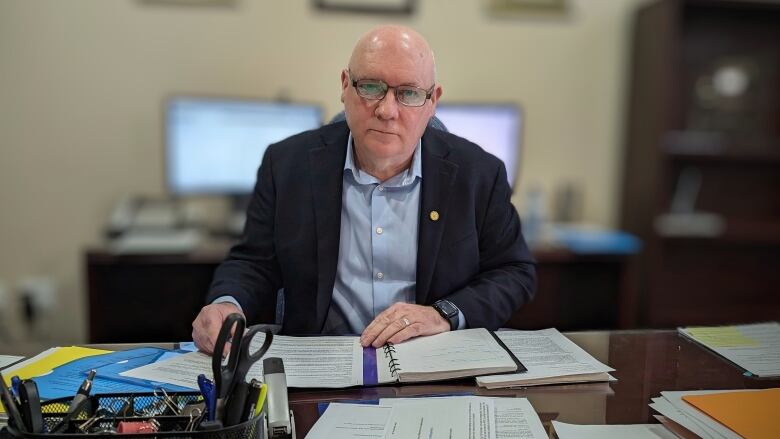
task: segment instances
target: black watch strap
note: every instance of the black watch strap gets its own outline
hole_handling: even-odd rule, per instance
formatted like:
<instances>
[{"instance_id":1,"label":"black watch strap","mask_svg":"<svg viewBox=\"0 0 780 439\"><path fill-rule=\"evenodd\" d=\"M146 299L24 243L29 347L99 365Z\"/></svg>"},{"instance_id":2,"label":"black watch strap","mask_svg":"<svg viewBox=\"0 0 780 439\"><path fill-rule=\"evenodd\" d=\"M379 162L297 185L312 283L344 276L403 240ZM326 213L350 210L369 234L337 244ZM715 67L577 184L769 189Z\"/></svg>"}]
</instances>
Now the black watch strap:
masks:
<instances>
[{"instance_id":1,"label":"black watch strap","mask_svg":"<svg viewBox=\"0 0 780 439\"><path fill-rule=\"evenodd\" d=\"M449 321L451 330L456 330L459 326L459 310L453 303L448 300L437 300L432 306L445 320Z\"/></svg>"}]
</instances>

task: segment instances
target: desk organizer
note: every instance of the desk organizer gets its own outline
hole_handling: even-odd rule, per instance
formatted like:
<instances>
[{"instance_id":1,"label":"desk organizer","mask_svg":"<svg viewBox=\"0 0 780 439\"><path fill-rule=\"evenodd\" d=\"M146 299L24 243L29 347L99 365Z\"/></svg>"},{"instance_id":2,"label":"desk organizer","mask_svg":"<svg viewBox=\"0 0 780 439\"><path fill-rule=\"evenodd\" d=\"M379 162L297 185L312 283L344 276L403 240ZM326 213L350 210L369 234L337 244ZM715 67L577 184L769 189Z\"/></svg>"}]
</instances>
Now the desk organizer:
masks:
<instances>
[{"instance_id":1,"label":"desk organizer","mask_svg":"<svg viewBox=\"0 0 780 439\"><path fill-rule=\"evenodd\" d=\"M198 392L163 393L123 393L95 395L89 397L71 419L65 421L67 425L58 433L50 432L67 417L71 398L66 398L51 400L41 404L44 428L45 433L29 433L20 431L10 418L8 426L0 433L0 438L52 438L56 437L71 438L115 438L125 436L136 438L181 438L226 439L262 438L264 434L264 417L262 413L246 422L216 430L197 430L198 425L205 417L200 409L196 409L191 405L203 402L202 395ZM120 422L142 422L146 424L130 424L136 426L145 425L140 433L118 433L116 429ZM188 410L192 415L175 414ZM156 432L148 427L151 423L157 427Z\"/></svg>"}]
</instances>

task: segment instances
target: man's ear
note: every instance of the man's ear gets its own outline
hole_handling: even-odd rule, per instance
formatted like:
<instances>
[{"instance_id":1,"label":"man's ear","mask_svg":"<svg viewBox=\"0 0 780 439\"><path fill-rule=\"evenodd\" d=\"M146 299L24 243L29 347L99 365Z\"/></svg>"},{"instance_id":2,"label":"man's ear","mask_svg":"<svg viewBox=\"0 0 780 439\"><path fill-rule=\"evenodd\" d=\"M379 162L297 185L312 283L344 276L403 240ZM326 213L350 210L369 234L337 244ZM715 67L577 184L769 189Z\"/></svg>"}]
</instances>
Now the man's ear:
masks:
<instances>
[{"instance_id":1,"label":"man's ear","mask_svg":"<svg viewBox=\"0 0 780 439\"><path fill-rule=\"evenodd\" d=\"M349 76L346 69L343 69L341 73L341 102L344 103L345 99L345 94L349 86Z\"/></svg>"},{"instance_id":2,"label":"man's ear","mask_svg":"<svg viewBox=\"0 0 780 439\"><path fill-rule=\"evenodd\" d=\"M431 98L433 103L436 104L440 98L443 92L443 90L442 86L437 84L432 94Z\"/></svg>"}]
</instances>

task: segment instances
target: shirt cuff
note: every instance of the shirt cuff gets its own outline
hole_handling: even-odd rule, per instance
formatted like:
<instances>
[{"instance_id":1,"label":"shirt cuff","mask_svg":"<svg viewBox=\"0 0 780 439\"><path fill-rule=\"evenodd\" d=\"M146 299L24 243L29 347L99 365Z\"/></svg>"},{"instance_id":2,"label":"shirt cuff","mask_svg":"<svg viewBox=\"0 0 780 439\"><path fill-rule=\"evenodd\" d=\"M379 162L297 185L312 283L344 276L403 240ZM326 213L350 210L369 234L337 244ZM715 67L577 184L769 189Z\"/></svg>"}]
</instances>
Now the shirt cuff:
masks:
<instances>
[{"instance_id":1,"label":"shirt cuff","mask_svg":"<svg viewBox=\"0 0 780 439\"><path fill-rule=\"evenodd\" d=\"M224 295L218 297L211 302L212 304L223 303L231 303L237 306L243 314L243 310L241 306L237 300L233 297L228 295Z\"/></svg>"},{"instance_id":2,"label":"shirt cuff","mask_svg":"<svg viewBox=\"0 0 780 439\"><path fill-rule=\"evenodd\" d=\"M460 310L459 308L458 310L458 325L457 330L460 330L465 328L466 326L465 316L463 314Z\"/></svg>"}]
</instances>

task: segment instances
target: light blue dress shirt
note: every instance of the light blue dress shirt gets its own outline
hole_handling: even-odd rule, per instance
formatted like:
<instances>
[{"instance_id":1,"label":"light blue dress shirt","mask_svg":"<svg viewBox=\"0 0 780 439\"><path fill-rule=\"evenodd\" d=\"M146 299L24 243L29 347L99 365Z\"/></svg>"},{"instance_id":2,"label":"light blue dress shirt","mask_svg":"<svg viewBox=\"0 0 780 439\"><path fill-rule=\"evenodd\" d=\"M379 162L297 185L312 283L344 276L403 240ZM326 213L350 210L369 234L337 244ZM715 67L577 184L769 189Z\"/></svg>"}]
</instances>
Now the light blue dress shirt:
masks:
<instances>
[{"instance_id":1,"label":"light blue dress shirt","mask_svg":"<svg viewBox=\"0 0 780 439\"><path fill-rule=\"evenodd\" d=\"M359 334L380 313L395 302L415 303L417 250L421 179L421 141L417 145L409 168L383 182L358 168L354 160L352 135L348 139L346 158L344 167L339 252L339 259L330 310L324 328L325 333L348 333Z\"/></svg>"},{"instance_id":2,"label":"light blue dress shirt","mask_svg":"<svg viewBox=\"0 0 780 439\"><path fill-rule=\"evenodd\" d=\"M420 198L422 179L421 140L417 143L410 167L383 182L358 168L354 161L352 136L350 132L343 174L343 186L338 264L331 304L323 330L324 334L360 334L377 315L396 302L415 303L417 252ZM214 299L214 303L226 301L239 305L230 295ZM458 330L464 328L466 321L460 310Z\"/></svg>"}]
</instances>

